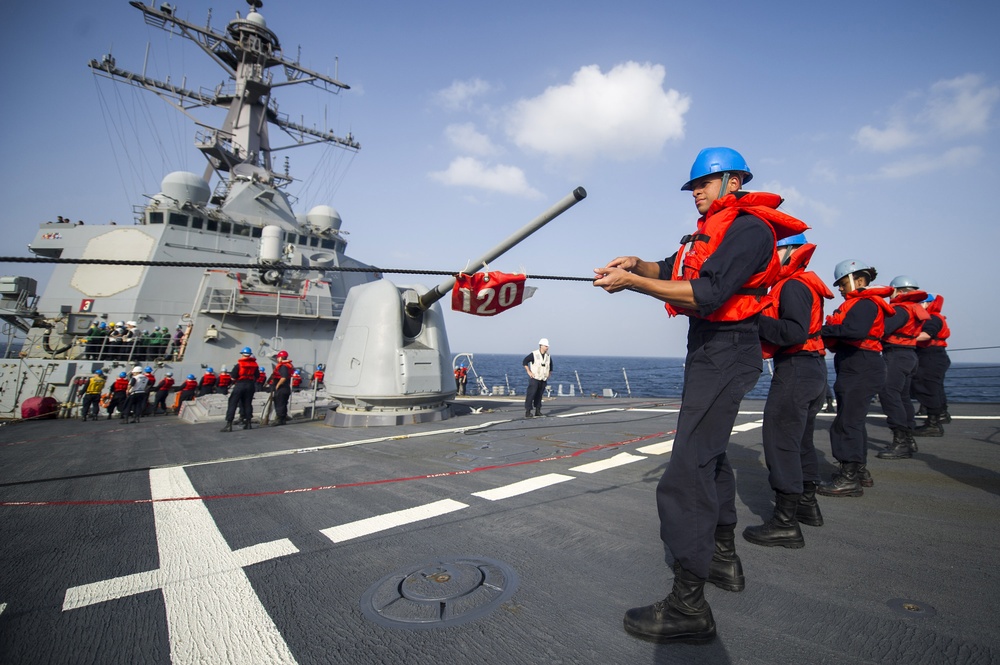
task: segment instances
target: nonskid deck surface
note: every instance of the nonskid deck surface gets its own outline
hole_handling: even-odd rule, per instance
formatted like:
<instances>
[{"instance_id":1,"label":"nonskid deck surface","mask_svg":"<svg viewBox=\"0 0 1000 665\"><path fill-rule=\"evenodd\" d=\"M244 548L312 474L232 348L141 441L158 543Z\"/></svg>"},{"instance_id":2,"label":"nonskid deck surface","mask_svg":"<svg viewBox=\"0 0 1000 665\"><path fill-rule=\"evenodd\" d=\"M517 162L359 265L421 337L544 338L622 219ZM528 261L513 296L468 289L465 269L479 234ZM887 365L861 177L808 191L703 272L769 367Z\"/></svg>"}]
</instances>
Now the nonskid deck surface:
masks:
<instances>
[{"instance_id":1,"label":"nonskid deck surface","mask_svg":"<svg viewBox=\"0 0 1000 665\"><path fill-rule=\"evenodd\" d=\"M677 400L559 399L545 403L543 418L525 420L519 401L466 399L456 402L461 415L446 421L396 428L334 429L315 422L221 434L217 423L190 426L170 417L146 418L139 426L104 420L25 423L0 427L0 663L235 663L700 662L723 663L988 663L1000 660L995 607L1000 581L995 562L1000 536L994 521L1000 507L1000 406L956 404L944 438L924 438L911 461L868 460L876 485L859 498L820 498L826 525L803 528L807 546L800 550L758 547L736 539L748 581L744 593L707 589L720 637L708 646L650 644L622 632L624 610L665 597L671 577L659 538L653 490L670 455ZM728 449L738 476L739 531L771 513L761 442L762 403L746 401ZM816 439L823 463L832 469L827 431L832 416L820 416ZM891 439L880 414L869 419L870 443L880 447Z\"/></svg>"}]
</instances>

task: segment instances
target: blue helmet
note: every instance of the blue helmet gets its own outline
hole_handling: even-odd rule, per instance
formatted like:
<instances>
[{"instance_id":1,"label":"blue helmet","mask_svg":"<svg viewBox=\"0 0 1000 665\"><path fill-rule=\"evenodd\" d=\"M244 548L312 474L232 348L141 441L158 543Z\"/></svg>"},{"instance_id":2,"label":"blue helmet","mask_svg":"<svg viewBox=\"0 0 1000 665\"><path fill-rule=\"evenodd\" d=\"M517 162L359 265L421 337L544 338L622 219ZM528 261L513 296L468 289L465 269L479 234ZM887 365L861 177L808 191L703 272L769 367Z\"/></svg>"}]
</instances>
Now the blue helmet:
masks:
<instances>
[{"instance_id":1,"label":"blue helmet","mask_svg":"<svg viewBox=\"0 0 1000 665\"><path fill-rule=\"evenodd\" d=\"M317 367L318 370L324 370L325 368L326 367L322 364L318 364Z\"/></svg>"},{"instance_id":2,"label":"blue helmet","mask_svg":"<svg viewBox=\"0 0 1000 665\"><path fill-rule=\"evenodd\" d=\"M188 380L195 380L196 378L194 374L190 374L186 376Z\"/></svg>"},{"instance_id":3,"label":"blue helmet","mask_svg":"<svg viewBox=\"0 0 1000 665\"><path fill-rule=\"evenodd\" d=\"M900 275L891 280L890 286L895 289L902 288L911 288L918 289L919 287L916 280L906 275Z\"/></svg>"},{"instance_id":4,"label":"blue helmet","mask_svg":"<svg viewBox=\"0 0 1000 665\"><path fill-rule=\"evenodd\" d=\"M94 372L99 376L104 376L104 374L103 370L99 369L98 369Z\"/></svg>"},{"instance_id":5,"label":"blue helmet","mask_svg":"<svg viewBox=\"0 0 1000 665\"><path fill-rule=\"evenodd\" d=\"M119 374L119 378L125 378L127 375L128 374L124 371L121 371Z\"/></svg>"},{"instance_id":6,"label":"blue helmet","mask_svg":"<svg viewBox=\"0 0 1000 665\"><path fill-rule=\"evenodd\" d=\"M146 366L143 371L146 373L151 373L153 372L153 368L150 366Z\"/></svg>"},{"instance_id":7,"label":"blue helmet","mask_svg":"<svg viewBox=\"0 0 1000 665\"><path fill-rule=\"evenodd\" d=\"M804 233L801 233L778 240L776 244L777 247L790 246L800 246L808 243Z\"/></svg>"},{"instance_id":8,"label":"blue helmet","mask_svg":"<svg viewBox=\"0 0 1000 665\"><path fill-rule=\"evenodd\" d=\"M252 349L248 346L246 346L240 351L241 355L252 355Z\"/></svg>"},{"instance_id":9,"label":"blue helmet","mask_svg":"<svg viewBox=\"0 0 1000 665\"><path fill-rule=\"evenodd\" d=\"M692 183L696 180L707 175L715 173L741 173L744 185L752 179L752 174L746 161L740 153L728 147L714 147L701 150L697 156L691 168L689 180L681 187L682 191L692 191Z\"/></svg>"},{"instance_id":10,"label":"blue helmet","mask_svg":"<svg viewBox=\"0 0 1000 665\"><path fill-rule=\"evenodd\" d=\"M212 367L208 367L206 371L207 374L214 374L215 372L213 368Z\"/></svg>"},{"instance_id":11,"label":"blue helmet","mask_svg":"<svg viewBox=\"0 0 1000 665\"><path fill-rule=\"evenodd\" d=\"M844 260L836 265L834 271L834 285L841 280L844 276L860 272L868 272L870 275L869 281L873 281L877 275L876 269L872 266L864 262L856 260Z\"/></svg>"},{"instance_id":12,"label":"blue helmet","mask_svg":"<svg viewBox=\"0 0 1000 665\"><path fill-rule=\"evenodd\" d=\"M295 375L300 375L301 373L301 371L297 369L293 371Z\"/></svg>"},{"instance_id":13,"label":"blue helmet","mask_svg":"<svg viewBox=\"0 0 1000 665\"><path fill-rule=\"evenodd\" d=\"M935 300L937 296L935 295L937 294L928 293L926 299L922 302L931 302Z\"/></svg>"},{"instance_id":14,"label":"blue helmet","mask_svg":"<svg viewBox=\"0 0 1000 665\"><path fill-rule=\"evenodd\" d=\"M102 329L106 329L108 326L107 322L103 321L101 321L99 325L99 328Z\"/></svg>"}]
</instances>

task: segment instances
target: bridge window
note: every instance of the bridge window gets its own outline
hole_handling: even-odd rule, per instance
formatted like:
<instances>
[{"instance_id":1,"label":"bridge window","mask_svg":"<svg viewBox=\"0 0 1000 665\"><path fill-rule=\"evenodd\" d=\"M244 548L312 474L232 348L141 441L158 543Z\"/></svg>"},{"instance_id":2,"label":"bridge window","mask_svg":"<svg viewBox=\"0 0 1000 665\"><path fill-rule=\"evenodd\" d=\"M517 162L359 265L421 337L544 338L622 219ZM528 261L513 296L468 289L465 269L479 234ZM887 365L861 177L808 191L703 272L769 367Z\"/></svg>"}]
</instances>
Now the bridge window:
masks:
<instances>
[{"instance_id":1,"label":"bridge window","mask_svg":"<svg viewBox=\"0 0 1000 665\"><path fill-rule=\"evenodd\" d=\"M220 222L220 233L225 234L231 234L231 226L232 226L230 222L222 221L224 222Z\"/></svg>"},{"instance_id":2,"label":"bridge window","mask_svg":"<svg viewBox=\"0 0 1000 665\"><path fill-rule=\"evenodd\" d=\"M171 213L169 216L169 225L185 226L186 227L188 223L188 216L176 213Z\"/></svg>"},{"instance_id":3,"label":"bridge window","mask_svg":"<svg viewBox=\"0 0 1000 665\"><path fill-rule=\"evenodd\" d=\"M210 232L218 232L218 220L208 219L206 225L206 230Z\"/></svg>"},{"instance_id":4,"label":"bridge window","mask_svg":"<svg viewBox=\"0 0 1000 665\"><path fill-rule=\"evenodd\" d=\"M148 216L149 224L163 224L163 212L150 212Z\"/></svg>"},{"instance_id":5,"label":"bridge window","mask_svg":"<svg viewBox=\"0 0 1000 665\"><path fill-rule=\"evenodd\" d=\"M262 227L252 226L251 229L251 236L254 238L262 238Z\"/></svg>"},{"instance_id":6,"label":"bridge window","mask_svg":"<svg viewBox=\"0 0 1000 665\"><path fill-rule=\"evenodd\" d=\"M195 229L199 229L203 228L203 222L204 222L203 218L197 217L191 217L191 228Z\"/></svg>"}]
</instances>

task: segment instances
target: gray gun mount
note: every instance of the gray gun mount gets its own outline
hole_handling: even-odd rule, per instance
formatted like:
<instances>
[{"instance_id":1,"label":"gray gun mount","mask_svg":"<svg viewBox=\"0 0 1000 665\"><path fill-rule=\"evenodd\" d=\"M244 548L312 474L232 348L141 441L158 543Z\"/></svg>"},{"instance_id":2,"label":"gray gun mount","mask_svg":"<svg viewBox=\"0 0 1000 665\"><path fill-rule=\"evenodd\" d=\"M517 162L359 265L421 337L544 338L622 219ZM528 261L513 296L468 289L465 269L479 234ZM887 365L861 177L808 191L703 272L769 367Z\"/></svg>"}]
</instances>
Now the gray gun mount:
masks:
<instances>
[{"instance_id":1,"label":"gray gun mount","mask_svg":"<svg viewBox=\"0 0 1000 665\"><path fill-rule=\"evenodd\" d=\"M398 286L385 279L355 286L350 291L328 356L326 389L341 405L327 415L326 424L341 427L403 425L449 419L453 413L449 402L456 394L450 359L451 355L442 310L437 301L450 292L456 281L452 276L431 290L421 286ZM586 197L586 191L579 187L558 203L465 268L462 272L473 271L492 261Z\"/></svg>"}]
</instances>

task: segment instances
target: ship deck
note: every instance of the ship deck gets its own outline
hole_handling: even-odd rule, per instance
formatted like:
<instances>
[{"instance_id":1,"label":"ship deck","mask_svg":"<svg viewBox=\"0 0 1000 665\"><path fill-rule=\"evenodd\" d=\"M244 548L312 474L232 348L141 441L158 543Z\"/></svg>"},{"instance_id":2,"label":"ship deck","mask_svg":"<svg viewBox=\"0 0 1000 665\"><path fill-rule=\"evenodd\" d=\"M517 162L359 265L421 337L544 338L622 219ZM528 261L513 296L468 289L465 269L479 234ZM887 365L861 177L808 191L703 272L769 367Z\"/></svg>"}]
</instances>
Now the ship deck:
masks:
<instances>
[{"instance_id":1,"label":"ship deck","mask_svg":"<svg viewBox=\"0 0 1000 665\"><path fill-rule=\"evenodd\" d=\"M914 459L888 462L869 455L875 485L859 498L820 498L825 526L804 527L805 549L756 547L736 537L748 584L742 594L706 587L719 637L708 645L658 645L633 638L621 629L624 610L665 597L672 579L659 538L653 489L668 459L678 401L561 398L545 402L546 417L525 420L519 399L462 398L455 404L460 415L447 421L394 428L335 429L314 421L221 434L218 423L186 424L173 417L148 418L136 426L117 420L32 422L0 426L0 663L436 663L988 663L1000 661L997 615L1000 494L1000 405L953 404L944 438L921 438ZM738 477L739 531L771 513L761 441L761 402L745 401L728 451ZM820 414L815 435L822 462L833 469L827 432L833 416ZM883 447L891 438L879 413L869 419L870 444Z\"/></svg>"}]
</instances>

